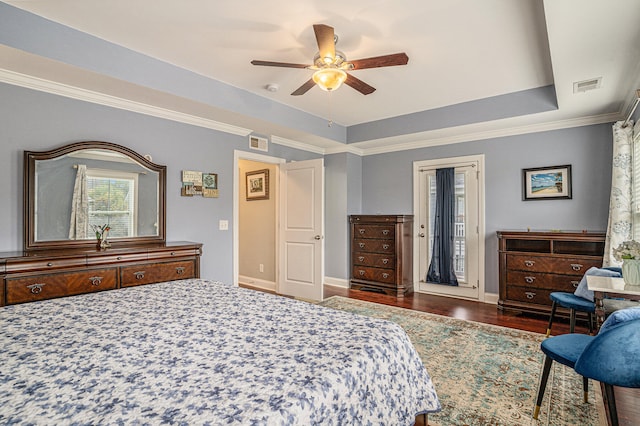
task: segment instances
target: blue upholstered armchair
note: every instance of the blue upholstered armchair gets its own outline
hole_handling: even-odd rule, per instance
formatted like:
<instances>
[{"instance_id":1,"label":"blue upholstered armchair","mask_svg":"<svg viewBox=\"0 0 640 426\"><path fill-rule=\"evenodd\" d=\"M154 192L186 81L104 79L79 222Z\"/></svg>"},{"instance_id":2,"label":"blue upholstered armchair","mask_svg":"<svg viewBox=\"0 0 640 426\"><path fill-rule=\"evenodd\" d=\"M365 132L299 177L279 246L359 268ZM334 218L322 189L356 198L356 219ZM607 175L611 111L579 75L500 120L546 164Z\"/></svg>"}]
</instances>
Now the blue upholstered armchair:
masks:
<instances>
[{"instance_id":1,"label":"blue upholstered armchair","mask_svg":"<svg viewBox=\"0 0 640 426\"><path fill-rule=\"evenodd\" d=\"M636 388L640 388L640 307L619 310L609 316L596 336L581 334L567 334L551 337L542 342L541 349L546 356L533 415L534 420L538 417L553 360L572 368L579 374L583 376L584 401L587 402L588 386L588 378L594 379L604 384L605 392L605 398L608 407L612 426L618 423L613 386Z\"/></svg>"}]
</instances>

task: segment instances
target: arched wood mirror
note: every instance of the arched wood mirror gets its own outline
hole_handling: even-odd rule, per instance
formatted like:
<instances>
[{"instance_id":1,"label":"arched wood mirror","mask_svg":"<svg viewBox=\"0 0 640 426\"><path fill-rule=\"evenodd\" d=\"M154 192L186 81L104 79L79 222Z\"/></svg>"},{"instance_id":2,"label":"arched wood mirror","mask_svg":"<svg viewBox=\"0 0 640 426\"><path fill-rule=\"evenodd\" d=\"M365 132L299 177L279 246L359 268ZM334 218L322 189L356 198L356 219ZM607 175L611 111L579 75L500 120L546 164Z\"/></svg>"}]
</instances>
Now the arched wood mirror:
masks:
<instances>
[{"instance_id":1,"label":"arched wood mirror","mask_svg":"<svg viewBox=\"0 0 640 426\"><path fill-rule=\"evenodd\" d=\"M49 248L85 248L96 247L95 227L109 226L108 240L114 246L165 241L165 215L166 167L152 163L139 154L125 147L107 142L90 141L74 143L49 151L24 151L24 247L26 251Z\"/></svg>"}]
</instances>

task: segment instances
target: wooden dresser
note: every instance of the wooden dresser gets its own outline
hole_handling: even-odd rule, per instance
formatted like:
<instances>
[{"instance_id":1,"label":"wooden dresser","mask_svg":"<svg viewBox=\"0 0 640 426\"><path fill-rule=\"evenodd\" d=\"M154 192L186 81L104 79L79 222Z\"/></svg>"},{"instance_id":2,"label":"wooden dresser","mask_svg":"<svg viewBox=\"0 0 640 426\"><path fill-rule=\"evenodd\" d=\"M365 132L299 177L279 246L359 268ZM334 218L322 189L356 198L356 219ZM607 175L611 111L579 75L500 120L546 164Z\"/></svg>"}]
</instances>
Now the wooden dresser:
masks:
<instances>
[{"instance_id":1,"label":"wooden dresser","mask_svg":"<svg viewBox=\"0 0 640 426\"><path fill-rule=\"evenodd\" d=\"M202 244L190 242L168 242L160 243L134 245L103 250L89 249L54 249L19 252L0 253L0 277L2 284L0 291L0 306L22 303L132 286L189 278L198 278L200 274L200 258Z\"/></svg>"},{"instance_id":2,"label":"wooden dresser","mask_svg":"<svg viewBox=\"0 0 640 426\"><path fill-rule=\"evenodd\" d=\"M375 290L400 297L413 291L413 215L353 215L349 217L351 242L351 268L350 287L356 289Z\"/></svg>"},{"instance_id":3,"label":"wooden dresser","mask_svg":"<svg viewBox=\"0 0 640 426\"><path fill-rule=\"evenodd\" d=\"M533 313L549 313L551 306L550 293L554 291L574 292L585 272L592 267L602 267L605 239L605 234L596 232L536 232L498 231L499 249L499 309L510 308Z\"/></svg>"}]
</instances>

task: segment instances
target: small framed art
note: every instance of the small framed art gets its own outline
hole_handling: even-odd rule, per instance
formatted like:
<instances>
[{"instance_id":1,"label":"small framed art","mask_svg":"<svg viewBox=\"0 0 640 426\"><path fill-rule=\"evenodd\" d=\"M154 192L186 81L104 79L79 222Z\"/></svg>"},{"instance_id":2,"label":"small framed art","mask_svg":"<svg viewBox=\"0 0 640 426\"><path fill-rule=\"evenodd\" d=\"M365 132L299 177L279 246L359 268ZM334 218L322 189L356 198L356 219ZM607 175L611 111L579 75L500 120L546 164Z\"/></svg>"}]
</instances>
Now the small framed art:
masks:
<instances>
[{"instance_id":1,"label":"small framed art","mask_svg":"<svg viewBox=\"0 0 640 426\"><path fill-rule=\"evenodd\" d=\"M524 169L522 170L523 188L523 201L533 200L556 199L572 199L571 165L562 165L560 166L554 166Z\"/></svg>"},{"instance_id":2,"label":"small framed art","mask_svg":"<svg viewBox=\"0 0 640 426\"><path fill-rule=\"evenodd\" d=\"M246 200L265 200L269 199L269 169L263 169L261 170L252 171L246 173Z\"/></svg>"}]
</instances>

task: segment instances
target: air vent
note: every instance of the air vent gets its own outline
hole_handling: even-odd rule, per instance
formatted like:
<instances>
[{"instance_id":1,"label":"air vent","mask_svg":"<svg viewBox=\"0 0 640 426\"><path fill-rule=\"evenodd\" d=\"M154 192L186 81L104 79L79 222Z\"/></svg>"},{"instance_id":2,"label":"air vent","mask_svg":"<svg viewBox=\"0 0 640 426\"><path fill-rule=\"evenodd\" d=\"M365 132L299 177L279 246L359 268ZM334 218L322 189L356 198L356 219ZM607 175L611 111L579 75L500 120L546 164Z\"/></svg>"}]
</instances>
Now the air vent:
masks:
<instances>
[{"instance_id":1,"label":"air vent","mask_svg":"<svg viewBox=\"0 0 640 426\"><path fill-rule=\"evenodd\" d=\"M268 150L268 141L266 138L262 138L255 136L249 136L250 145L249 143L249 145L250 149L262 151L267 152Z\"/></svg>"},{"instance_id":2,"label":"air vent","mask_svg":"<svg viewBox=\"0 0 640 426\"><path fill-rule=\"evenodd\" d=\"M573 83L573 92L576 93L584 92L600 88L602 79L602 76L597 78L591 79Z\"/></svg>"}]
</instances>

